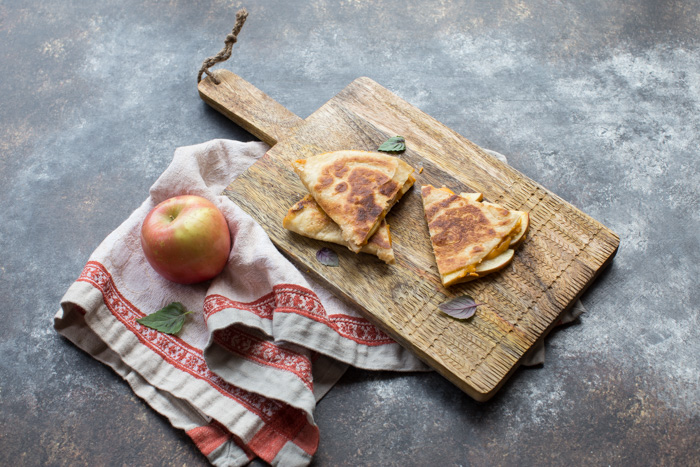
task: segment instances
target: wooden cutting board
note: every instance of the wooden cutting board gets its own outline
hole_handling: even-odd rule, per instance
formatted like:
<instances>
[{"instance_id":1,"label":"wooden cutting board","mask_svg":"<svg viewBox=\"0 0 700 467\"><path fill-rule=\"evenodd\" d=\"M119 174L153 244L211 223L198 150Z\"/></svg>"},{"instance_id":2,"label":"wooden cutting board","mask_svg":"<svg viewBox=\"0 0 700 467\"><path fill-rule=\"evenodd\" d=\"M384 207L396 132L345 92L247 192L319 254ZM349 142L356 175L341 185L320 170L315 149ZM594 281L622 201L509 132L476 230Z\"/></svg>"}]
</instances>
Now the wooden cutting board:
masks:
<instances>
[{"instance_id":1,"label":"wooden cutting board","mask_svg":"<svg viewBox=\"0 0 700 467\"><path fill-rule=\"evenodd\" d=\"M484 401L492 397L517 367L524 355L553 328L562 312L572 305L616 253L620 239L615 233L506 164L500 162L479 147L368 78L358 78L304 121L268 96L230 71L218 70L216 76L222 82L217 85L208 77L198 85L201 98L273 148L226 189L225 193L264 227L277 247L302 269L311 273L336 294L364 311L367 318L476 400ZM388 214L397 264L390 266L367 254L354 254L345 248L305 238L284 229L281 222L289 207L308 193L289 164L296 159L304 159L323 152L346 149L375 150L383 141L398 134L406 138L407 150L399 156L414 167L422 168L415 185ZM510 209L530 211L530 233L507 269L478 280L445 289L440 283L420 197L420 185L446 186L455 191L474 191L483 193L485 199ZM455 320L438 310L438 305L454 296L469 294L482 304L470 320ZM328 245L340 255L340 268L325 267L314 258L318 249Z\"/></svg>"}]
</instances>

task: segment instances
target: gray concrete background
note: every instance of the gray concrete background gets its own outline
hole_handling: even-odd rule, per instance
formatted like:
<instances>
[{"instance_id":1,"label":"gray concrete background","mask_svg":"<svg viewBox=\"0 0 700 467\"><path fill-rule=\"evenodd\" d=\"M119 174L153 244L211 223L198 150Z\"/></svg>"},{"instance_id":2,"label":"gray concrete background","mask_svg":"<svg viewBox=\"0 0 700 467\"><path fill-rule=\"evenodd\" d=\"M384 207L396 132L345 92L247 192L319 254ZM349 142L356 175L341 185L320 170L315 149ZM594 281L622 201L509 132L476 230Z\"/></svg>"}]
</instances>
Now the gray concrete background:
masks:
<instances>
[{"instance_id":1,"label":"gray concrete background","mask_svg":"<svg viewBox=\"0 0 700 467\"><path fill-rule=\"evenodd\" d=\"M175 148L216 138L254 139L205 105L197 96L195 76L203 58L218 52L240 6L251 13L227 66L304 118L358 76L368 76L478 144L507 155L513 166L617 232L623 241L614 263L582 298L589 311L578 323L553 333L548 340L545 367L519 370L494 400L477 404L436 374L402 375L351 370L320 404L316 415L322 438L315 465L698 465L700 461L700 338L698 331L700 256L700 162L700 4L696 2L641 0L569 2L542 0L424 2L343 0L303 2L202 0L200 1L0 1L0 318L0 463L6 465L205 465L191 440L142 403L116 375L57 335L50 325L62 294L77 277L92 250L146 198L149 186L168 165Z\"/></svg>"}]
</instances>

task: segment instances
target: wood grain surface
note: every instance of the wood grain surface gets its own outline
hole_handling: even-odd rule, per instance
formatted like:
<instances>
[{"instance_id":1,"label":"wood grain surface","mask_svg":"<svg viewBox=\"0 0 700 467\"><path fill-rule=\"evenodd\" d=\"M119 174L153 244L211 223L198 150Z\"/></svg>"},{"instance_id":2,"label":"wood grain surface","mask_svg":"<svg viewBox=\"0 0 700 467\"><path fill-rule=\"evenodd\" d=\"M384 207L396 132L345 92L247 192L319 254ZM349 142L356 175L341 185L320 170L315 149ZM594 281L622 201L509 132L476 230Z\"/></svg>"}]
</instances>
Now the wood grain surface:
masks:
<instances>
[{"instance_id":1,"label":"wood grain surface","mask_svg":"<svg viewBox=\"0 0 700 467\"><path fill-rule=\"evenodd\" d=\"M211 106L262 141L272 146L285 137L293 134L297 127L305 121L262 91L237 75L227 70L216 70L211 72L221 81L217 84L207 77L198 84L199 96Z\"/></svg>"},{"instance_id":2,"label":"wood grain surface","mask_svg":"<svg viewBox=\"0 0 700 467\"><path fill-rule=\"evenodd\" d=\"M248 103L259 99L256 91L237 103L231 96L232 88L206 100L255 135L265 134L273 145L270 151L225 190L226 195L238 204L265 228L276 246L301 268L317 277L337 295L364 310L366 317L476 400L489 400L517 367L523 356L554 327L561 313L575 301L617 252L619 238L615 233L453 131L368 78L358 78L302 123L288 111L271 115L275 106L263 98L262 104ZM386 139L397 134L406 137L407 149L400 157L418 169L416 184L386 216L391 228L397 264L390 266L367 254L355 254L340 246L330 246L340 255L340 268L321 266L314 257L319 248L330 245L289 232L282 227L282 220L289 207L307 193L289 162L324 152L344 149L375 150ZM531 224L528 237L516 253L513 262L504 270L473 282L444 288L437 272L418 187L427 184L446 186L455 191L479 191L485 199L511 209L529 211ZM472 295L480 305L474 317L465 321L454 319L437 310L440 303L462 294Z\"/></svg>"}]
</instances>

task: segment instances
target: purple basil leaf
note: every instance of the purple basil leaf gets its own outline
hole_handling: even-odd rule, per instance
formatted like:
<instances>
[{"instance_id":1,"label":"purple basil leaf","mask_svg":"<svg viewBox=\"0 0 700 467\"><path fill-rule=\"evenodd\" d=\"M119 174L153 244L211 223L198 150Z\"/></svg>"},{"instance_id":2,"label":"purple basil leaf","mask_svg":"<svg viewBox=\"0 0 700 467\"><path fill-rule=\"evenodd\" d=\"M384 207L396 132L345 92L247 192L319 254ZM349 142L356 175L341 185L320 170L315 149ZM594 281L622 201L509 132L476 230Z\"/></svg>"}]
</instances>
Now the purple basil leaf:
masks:
<instances>
[{"instance_id":1,"label":"purple basil leaf","mask_svg":"<svg viewBox=\"0 0 700 467\"><path fill-rule=\"evenodd\" d=\"M317 251L316 256L317 260L322 264L331 267L339 267L339 258L336 252L328 248L324 247Z\"/></svg>"},{"instance_id":2,"label":"purple basil leaf","mask_svg":"<svg viewBox=\"0 0 700 467\"><path fill-rule=\"evenodd\" d=\"M468 295L464 295L462 296L458 296L439 305L439 309L445 313L457 319L466 319L473 316L477 307L481 305L476 303L472 297Z\"/></svg>"}]
</instances>

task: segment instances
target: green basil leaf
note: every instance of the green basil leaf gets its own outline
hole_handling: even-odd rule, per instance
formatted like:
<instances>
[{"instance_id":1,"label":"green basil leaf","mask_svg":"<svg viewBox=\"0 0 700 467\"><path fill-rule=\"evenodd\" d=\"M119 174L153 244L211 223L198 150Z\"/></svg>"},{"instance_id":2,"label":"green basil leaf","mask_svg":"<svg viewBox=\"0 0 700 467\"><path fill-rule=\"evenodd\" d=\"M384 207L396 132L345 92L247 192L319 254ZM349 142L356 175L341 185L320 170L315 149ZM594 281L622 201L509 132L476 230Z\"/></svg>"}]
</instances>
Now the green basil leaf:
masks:
<instances>
[{"instance_id":1,"label":"green basil leaf","mask_svg":"<svg viewBox=\"0 0 700 467\"><path fill-rule=\"evenodd\" d=\"M390 138L379 146L378 151L387 152L401 152L406 150L405 142L405 138L401 136L396 136L391 138Z\"/></svg>"},{"instance_id":2,"label":"green basil leaf","mask_svg":"<svg viewBox=\"0 0 700 467\"><path fill-rule=\"evenodd\" d=\"M187 310L181 302L172 302L163 308L153 313L138 319L137 322L145 326L167 334L177 334L182 328L185 321L185 316L193 312Z\"/></svg>"}]
</instances>

